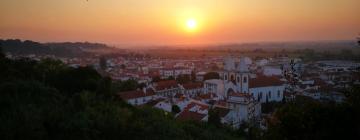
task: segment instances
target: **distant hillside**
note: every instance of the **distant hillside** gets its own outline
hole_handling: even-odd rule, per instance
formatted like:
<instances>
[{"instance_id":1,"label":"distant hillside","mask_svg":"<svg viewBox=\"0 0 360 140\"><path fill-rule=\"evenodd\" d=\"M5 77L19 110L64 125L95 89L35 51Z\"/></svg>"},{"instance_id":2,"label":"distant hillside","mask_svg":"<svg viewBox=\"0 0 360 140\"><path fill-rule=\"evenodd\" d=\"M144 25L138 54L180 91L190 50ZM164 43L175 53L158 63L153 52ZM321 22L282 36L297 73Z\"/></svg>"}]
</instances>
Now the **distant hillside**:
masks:
<instances>
[{"instance_id":1,"label":"distant hillside","mask_svg":"<svg viewBox=\"0 0 360 140\"><path fill-rule=\"evenodd\" d=\"M73 42L55 43L41 43L28 40L22 41L18 39L14 39L2 40L0 38L0 45L5 53L7 52L18 55L26 55L30 54L43 55L54 55L60 57L81 57L88 56L105 53L110 53L119 52L122 50L118 49L109 47L107 45L98 43L79 42L71 43Z\"/></svg>"}]
</instances>

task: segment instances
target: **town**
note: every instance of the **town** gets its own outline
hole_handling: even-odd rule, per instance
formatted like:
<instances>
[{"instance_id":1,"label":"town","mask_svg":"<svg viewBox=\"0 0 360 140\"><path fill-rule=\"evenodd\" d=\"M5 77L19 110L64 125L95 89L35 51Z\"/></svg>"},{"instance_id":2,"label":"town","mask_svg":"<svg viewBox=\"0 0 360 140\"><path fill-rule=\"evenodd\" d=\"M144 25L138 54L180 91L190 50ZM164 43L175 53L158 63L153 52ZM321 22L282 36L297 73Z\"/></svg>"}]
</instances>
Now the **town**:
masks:
<instances>
[{"instance_id":1,"label":"town","mask_svg":"<svg viewBox=\"0 0 360 140\"><path fill-rule=\"evenodd\" d=\"M328 60L305 62L300 58L290 58L286 54L273 57L263 58L255 58L228 53L227 55L202 58L201 57L185 59L167 58L156 58L146 57L142 55L131 57L118 56L116 57L74 58L60 58L65 64L75 68L85 66L92 66L102 75L110 77L115 81L131 81L136 82L139 86L135 89L117 92L117 97L136 107L148 106L175 114L176 119L181 120L208 121L210 112L216 112L219 116L222 124L230 126L234 128L238 128L244 123L258 126L266 130L267 120L270 119L272 111L262 112L262 107L270 103L283 102L290 102L299 96L303 96L311 98L320 102L329 101L338 103L342 103L345 99L344 91L351 86L360 84L360 63L352 61L342 60ZM49 56L39 57L35 55L28 55L27 57L37 60L43 59ZM7 57L15 59L20 56L14 56L8 53Z\"/></svg>"}]
</instances>

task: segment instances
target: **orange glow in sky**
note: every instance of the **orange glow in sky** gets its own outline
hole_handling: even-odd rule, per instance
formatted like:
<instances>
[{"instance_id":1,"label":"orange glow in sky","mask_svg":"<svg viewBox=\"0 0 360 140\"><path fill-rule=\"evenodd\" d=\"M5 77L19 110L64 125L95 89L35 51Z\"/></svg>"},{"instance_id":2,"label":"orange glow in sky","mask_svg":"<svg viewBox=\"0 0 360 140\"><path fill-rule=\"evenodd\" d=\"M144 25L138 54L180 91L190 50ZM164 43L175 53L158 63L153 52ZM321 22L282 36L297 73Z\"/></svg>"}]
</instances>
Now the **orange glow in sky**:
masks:
<instances>
[{"instance_id":1,"label":"orange glow in sky","mask_svg":"<svg viewBox=\"0 0 360 140\"><path fill-rule=\"evenodd\" d=\"M0 0L0 38L14 38L27 39L44 42L63 41L80 41L101 42L113 44L168 44L229 43L263 41L287 41L310 40L347 40L352 39L360 33L360 0L88 0Z\"/></svg>"}]
</instances>

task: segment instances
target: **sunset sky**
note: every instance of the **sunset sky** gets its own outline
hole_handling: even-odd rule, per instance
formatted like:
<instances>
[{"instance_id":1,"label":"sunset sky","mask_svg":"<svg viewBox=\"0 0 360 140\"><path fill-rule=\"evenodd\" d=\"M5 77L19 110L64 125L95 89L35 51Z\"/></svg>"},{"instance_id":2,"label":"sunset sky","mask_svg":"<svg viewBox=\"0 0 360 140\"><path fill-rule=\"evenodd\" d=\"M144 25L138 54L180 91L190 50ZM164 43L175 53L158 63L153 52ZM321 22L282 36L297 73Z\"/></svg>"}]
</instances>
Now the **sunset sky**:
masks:
<instances>
[{"instance_id":1,"label":"sunset sky","mask_svg":"<svg viewBox=\"0 0 360 140\"><path fill-rule=\"evenodd\" d=\"M13 38L28 39L43 42L82 41L99 42L113 44L143 44L155 45L162 44L197 44L220 43L231 43L265 41L334 40L347 40L354 39L360 32L360 0L87 0L0 0L0 38L4 39Z\"/></svg>"}]
</instances>

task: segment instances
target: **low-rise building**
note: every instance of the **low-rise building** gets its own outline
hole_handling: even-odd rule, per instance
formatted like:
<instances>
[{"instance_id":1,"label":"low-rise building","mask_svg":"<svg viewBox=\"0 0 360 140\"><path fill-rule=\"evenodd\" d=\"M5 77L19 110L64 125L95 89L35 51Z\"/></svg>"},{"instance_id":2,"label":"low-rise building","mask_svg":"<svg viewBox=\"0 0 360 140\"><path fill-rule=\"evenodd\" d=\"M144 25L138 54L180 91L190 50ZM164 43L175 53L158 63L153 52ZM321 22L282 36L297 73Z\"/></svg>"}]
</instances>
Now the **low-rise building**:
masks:
<instances>
[{"instance_id":1,"label":"low-rise building","mask_svg":"<svg viewBox=\"0 0 360 140\"><path fill-rule=\"evenodd\" d=\"M203 84L199 82L200 83L190 83L182 84L181 86L182 92L185 96L189 97L193 97L201 93L203 93Z\"/></svg>"},{"instance_id":2,"label":"low-rise building","mask_svg":"<svg viewBox=\"0 0 360 140\"><path fill-rule=\"evenodd\" d=\"M121 92L117 94L120 98L124 100L128 103L132 105L142 105L148 102L157 98L157 96L153 90L149 89L145 89L143 90L137 90L131 91Z\"/></svg>"},{"instance_id":3,"label":"low-rise building","mask_svg":"<svg viewBox=\"0 0 360 140\"><path fill-rule=\"evenodd\" d=\"M260 120L261 114L261 104L252 97L251 95L242 93L230 93L228 96L227 102L232 114L231 115L229 121L228 119L230 125L236 128L240 127L240 126L243 122L247 122L251 121L255 122L259 120Z\"/></svg>"},{"instance_id":4,"label":"low-rise building","mask_svg":"<svg viewBox=\"0 0 360 140\"><path fill-rule=\"evenodd\" d=\"M155 83L150 87L152 87L156 94L157 95L165 97L174 97L177 93L181 93L181 88L179 84L174 80L169 80L165 81L162 81Z\"/></svg>"},{"instance_id":5,"label":"low-rise building","mask_svg":"<svg viewBox=\"0 0 360 140\"><path fill-rule=\"evenodd\" d=\"M207 93L214 93L223 97L225 97L224 88L223 80L217 79L210 79L212 80L208 80L204 81L204 92Z\"/></svg>"}]
</instances>

